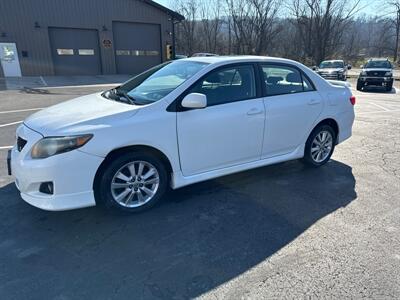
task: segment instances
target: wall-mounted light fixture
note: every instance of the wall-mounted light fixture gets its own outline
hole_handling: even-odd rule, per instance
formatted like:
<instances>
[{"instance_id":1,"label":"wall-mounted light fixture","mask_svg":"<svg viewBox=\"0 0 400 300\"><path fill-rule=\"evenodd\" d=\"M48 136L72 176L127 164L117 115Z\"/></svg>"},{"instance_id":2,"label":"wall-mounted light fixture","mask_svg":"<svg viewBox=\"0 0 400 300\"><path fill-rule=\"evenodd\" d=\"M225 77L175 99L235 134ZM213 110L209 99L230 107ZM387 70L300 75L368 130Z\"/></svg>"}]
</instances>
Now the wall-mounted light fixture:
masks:
<instances>
[{"instance_id":1,"label":"wall-mounted light fixture","mask_svg":"<svg viewBox=\"0 0 400 300\"><path fill-rule=\"evenodd\" d=\"M34 24L34 28L41 28L40 24L38 23L40 22L35 21Z\"/></svg>"},{"instance_id":2,"label":"wall-mounted light fixture","mask_svg":"<svg viewBox=\"0 0 400 300\"><path fill-rule=\"evenodd\" d=\"M102 31L108 31L108 29L104 24L102 27Z\"/></svg>"},{"instance_id":3,"label":"wall-mounted light fixture","mask_svg":"<svg viewBox=\"0 0 400 300\"><path fill-rule=\"evenodd\" d=\"M165 33L169 35L172 36L172 32L168 30L164 31L167 32Z\"/></svg>"}]
</instances>

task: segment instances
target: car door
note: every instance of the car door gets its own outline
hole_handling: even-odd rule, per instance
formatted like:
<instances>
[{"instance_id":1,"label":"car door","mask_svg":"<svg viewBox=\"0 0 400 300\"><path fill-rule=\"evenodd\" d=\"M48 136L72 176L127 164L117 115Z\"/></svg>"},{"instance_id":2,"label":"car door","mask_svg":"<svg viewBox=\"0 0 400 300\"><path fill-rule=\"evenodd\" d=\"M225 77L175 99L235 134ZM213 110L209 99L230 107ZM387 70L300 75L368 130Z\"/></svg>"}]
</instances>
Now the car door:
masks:
<instances>
[{"instance_id":1,"label":"car door","mask_svg":"<svg viewBox=\"0 0 400 300\"><path fill-rule=\"evenodd\" d=\"M260 160L265 117L265 111L261 93L256 84L256 79L259 75L252 64L227 66L210 72L189 89L185 94L194 93L201 93L207 96L207 107L202 109L194 109L177 112L177 129L179 153L182 172L184 176L188 176L253 161Z\"/></svg>"},{"instance_id":2,"label":"car door","mask_svg":"<svg viewBox=\"0 0 400 300\"><path fill-rule=\"evenodd\" d=\"M266 108L265 131L262 153L262 158L267 158L287 154L294 151L300 144L304 142L314 123L322 111L323 105L322 99L312 83L304 73L296 67L284 64L265 64L261 66L266 96L263 100Z\"/></svg>"}]
</instances>

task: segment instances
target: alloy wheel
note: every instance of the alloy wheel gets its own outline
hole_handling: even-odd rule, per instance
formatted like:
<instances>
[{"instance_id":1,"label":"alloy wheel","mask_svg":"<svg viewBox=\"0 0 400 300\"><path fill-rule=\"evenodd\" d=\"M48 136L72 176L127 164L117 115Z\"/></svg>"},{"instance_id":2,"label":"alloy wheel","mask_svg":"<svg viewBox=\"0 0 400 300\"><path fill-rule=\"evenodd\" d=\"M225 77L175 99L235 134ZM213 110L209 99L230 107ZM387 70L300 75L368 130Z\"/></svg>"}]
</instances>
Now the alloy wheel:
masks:
<instances>
[{"instance_id":1,"label":"alloy wheel","mask_svg":"<svg viewBox=\"0 0 400 300\"><path fill-rule=\"evenodd\" d=\"M311 145L311 156L314 161L318 163L320 163L324 161L330 154L332 150L333 144L333 138L332 134L328 131L324 130L325 131L320 131L315 137Z\"/></svg>"},{"instance_id":2,"label":"alloy wheel","mask_svg":"<svg viewBox=\"0 0 400 300\"><path fill-rule=\"evenodd\" d=\"M114 200L122 206L132 208L141 206L149 202L157 192L160 182L159 174L156 168L148 162L144 161L134 161L126 164L119 169L115 174L111 182L111 193Z\"/></svg>"}]
</instances>

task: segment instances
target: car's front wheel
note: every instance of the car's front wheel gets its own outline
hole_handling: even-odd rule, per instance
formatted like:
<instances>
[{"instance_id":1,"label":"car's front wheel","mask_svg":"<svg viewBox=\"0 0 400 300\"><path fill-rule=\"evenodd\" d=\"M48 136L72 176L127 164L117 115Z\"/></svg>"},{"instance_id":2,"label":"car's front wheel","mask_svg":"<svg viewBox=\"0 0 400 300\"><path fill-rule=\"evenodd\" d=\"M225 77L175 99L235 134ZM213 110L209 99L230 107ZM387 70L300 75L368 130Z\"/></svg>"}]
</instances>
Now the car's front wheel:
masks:
<instances>
[{"instance_id":1,"label":"car's front wheel","mask_svg":"<svg viewBox=\"0 0 400 300\"><path fill-rule=\"evenodd\" d=\"M155 205L162 197L166 190L168 181L168 177L166 169L162 161L156 156L142 152L128 152L111 160L104 168L97 187L96 199L107 206L130 212L137 212L145 210Z\"/></svg>"},{"instance_id":2,"label":"car's front wheel","mask_svg":"<svg viewBox=\"0 0 400 300\"><path fill-rule=\"evenodd\" d=\"M305 147L305 151L303 161L307 164L312 166L317 167L321 166L328 162L330 158L333 153L335 147L336 135L334 131L331 126L327 125L321 125L314 129L307 140Z\"/></svg>"}]
</instances>

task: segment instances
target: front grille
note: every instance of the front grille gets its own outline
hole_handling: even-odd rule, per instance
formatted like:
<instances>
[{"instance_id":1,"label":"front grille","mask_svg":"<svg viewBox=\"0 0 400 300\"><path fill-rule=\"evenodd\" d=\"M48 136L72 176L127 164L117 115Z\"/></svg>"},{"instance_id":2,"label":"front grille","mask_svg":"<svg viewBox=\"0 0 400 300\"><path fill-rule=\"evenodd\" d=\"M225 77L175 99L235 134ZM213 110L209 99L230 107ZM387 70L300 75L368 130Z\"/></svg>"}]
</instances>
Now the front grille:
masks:
<instances>
[{"instance_id":1,"label":"front grille","mask_svg":"<svg viewBox=\"0 0 400 300\"><path fill-rule=\"evenodd\" d=\"M386 72L387 71L368 71L367 74L367 76L370 76L381 77L385 76Z\"/></svg>"},{"instance_id":2,"label":"front grille","mask_svg":"<svg viewBox=\"0 0 400 300\"><path fill-rule=\"evenodd\" d=\"M329 79L337 79L339 76L339 74L335 72L335 73L324 72L320 72L319 75L324 78Z\"/></svg>"},{"instance_id":3,"label":"front grille","mask_svg":"<svg viewBox=\"0 0 400 300\"><path fill-rule=\"evenodd\" d=\"M27 142L26 140L20 137L18 137L17 140L17 148L19 152L23 149Z\"/></svg>"}]
</instances>

